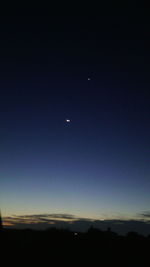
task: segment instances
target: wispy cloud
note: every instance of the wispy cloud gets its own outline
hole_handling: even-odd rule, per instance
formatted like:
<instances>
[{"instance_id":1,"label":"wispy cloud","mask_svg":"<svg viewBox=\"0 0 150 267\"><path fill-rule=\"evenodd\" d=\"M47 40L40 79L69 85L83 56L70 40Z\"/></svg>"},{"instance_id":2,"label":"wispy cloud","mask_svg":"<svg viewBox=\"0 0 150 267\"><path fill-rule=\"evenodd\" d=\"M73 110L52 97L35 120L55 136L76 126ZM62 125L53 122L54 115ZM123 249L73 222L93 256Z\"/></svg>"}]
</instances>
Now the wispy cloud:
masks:
<instances>
[{"instance_id":1,"label":"wispy cloud","mask_svg":"<svg viewBox=\"0 0 150 267\"><path fill-rule=\"evenodd\" d=\"M3 217L4 225L13 225L24 224L28 225L29 224L33 224L46 223L51 224L55 222L62 221L67 222L71 222L82 219L70 214L69 214L35 214L31 215L14 215L7 217Z\"/></svg>"},{"instance_id":2,"label":"wispy cloud","mask_svg":"<svg viewBox=\"0 0 150 267\"><path fill-rule=\"evenodd\" d=\"M150 211L147 211L137 214L141 217L148 219L150 219Z\"/></svg>"}]
</instances>

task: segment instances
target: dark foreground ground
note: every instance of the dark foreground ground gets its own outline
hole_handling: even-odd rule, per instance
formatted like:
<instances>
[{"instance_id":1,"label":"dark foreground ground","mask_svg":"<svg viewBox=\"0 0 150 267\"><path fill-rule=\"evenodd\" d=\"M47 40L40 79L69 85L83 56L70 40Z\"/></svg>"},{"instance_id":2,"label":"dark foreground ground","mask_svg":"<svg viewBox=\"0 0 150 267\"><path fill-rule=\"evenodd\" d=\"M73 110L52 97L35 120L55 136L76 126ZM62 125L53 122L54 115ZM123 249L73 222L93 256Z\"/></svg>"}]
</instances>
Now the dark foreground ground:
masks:
<instances>
[{"instance_id":1,"label":"dark foreground ground","mask_svg":"<svg viewBox=\"0 0 150 267\"><path fill-rule=\"evenodd\" d=\"M150 262L150 236L147 237L141 236L135 233L128 233L127 236L120 236L110 231L103 232L92 228L86 233L76 233L65 230L59 230L53 229L45 231L19 230L2 230L0 233L0 241L2 246L1 253L1 263L4 262L6 266L38 266L63 266L111 266L149 266Z\"/></svg>"}]
</instances>

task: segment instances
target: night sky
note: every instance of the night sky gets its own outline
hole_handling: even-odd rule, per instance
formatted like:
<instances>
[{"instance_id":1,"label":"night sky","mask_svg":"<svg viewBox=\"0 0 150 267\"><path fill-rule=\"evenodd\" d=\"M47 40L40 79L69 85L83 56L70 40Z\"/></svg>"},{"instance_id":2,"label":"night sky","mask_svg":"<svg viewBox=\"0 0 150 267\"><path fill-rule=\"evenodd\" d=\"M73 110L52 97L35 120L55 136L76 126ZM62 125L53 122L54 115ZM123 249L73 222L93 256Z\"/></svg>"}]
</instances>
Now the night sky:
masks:
<instances>
[{"instance_id":1,"label":"night sky","mask_svg":"<svg viewBox=\"0 0 150 267\"><path fill-rule=\"evenodd\" d=\"M150 26L146 9L139 8L132 10L117 9L105 12L81 14L68 14L67 16L62 14L29 16L1 16L0 21L0 202L0 206L3 216L42 214L71 214L82 218L105 219L140 219L142 215L149 212L150 204L150 125L149 121L150 109L150 77L149 73L150 51Z\"/></svg>"}]
</instances>

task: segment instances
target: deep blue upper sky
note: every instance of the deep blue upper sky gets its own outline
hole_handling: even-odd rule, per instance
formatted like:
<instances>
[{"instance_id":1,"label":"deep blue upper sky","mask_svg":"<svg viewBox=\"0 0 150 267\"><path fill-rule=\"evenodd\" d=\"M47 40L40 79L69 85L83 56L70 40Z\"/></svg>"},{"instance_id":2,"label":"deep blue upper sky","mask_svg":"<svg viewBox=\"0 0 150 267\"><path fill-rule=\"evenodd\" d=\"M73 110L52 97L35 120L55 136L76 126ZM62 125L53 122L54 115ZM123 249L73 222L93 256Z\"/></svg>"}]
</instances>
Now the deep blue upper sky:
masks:
<instances>
[{"instance_id":1,"label":"deep blue upper sky","mask_svg":"<svg viewBox=\"0 0 150 267\"><path fill-rule=\"evenodd\" d=\"M119 12L87 16L31 16L1 17L0 71L0 162L1 174L0 181L2 210L5 215L16 214L50 212L63 212L97 218L119 218L124 216L130 218L136 217L140 213L149 209L150 200L149 195L150 175L149 162L150 129L149 118L150 113L149 102L150 98L149 87L150 83L149 78L150 42L149 23L146 17L139 8L135 14ZM67 124L64 119L71 118L71 123Z\"/></svg>"}]
</instances>

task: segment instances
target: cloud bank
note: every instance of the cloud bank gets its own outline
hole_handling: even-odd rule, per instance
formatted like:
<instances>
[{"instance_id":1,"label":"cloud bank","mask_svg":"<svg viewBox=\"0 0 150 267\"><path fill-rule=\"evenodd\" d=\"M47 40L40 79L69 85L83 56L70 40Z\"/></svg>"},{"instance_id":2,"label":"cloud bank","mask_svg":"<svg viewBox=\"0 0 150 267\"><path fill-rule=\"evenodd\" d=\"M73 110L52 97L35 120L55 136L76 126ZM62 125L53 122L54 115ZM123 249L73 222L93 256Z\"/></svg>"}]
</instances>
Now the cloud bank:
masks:
<instances>
[{"instance_id":1,"label":"cloud bank","mask_svg":"<svg viewBox=\"0 0 150 267\"><path fill-rule=\"evenodd\" d=\"M87 218L83 218L70 214L44 214L22 215L15 215L3 218L3 223L5 227L21 229L26 229L45 230L51 227L61 228L65 228L69 229L73 231L86 231L92 226L96 228L100 229L104 231L109 227L115 232L121 234L125 234L131 231L135 231L141 234L145 235L149 235L150 233L150 212L145 212L140 214L140 216L144 219L138 220L116 220L118 219L112 220L95 220ZM147 220L145 220L145 217L146 217Z\"/></svg>"}]
</instances>

